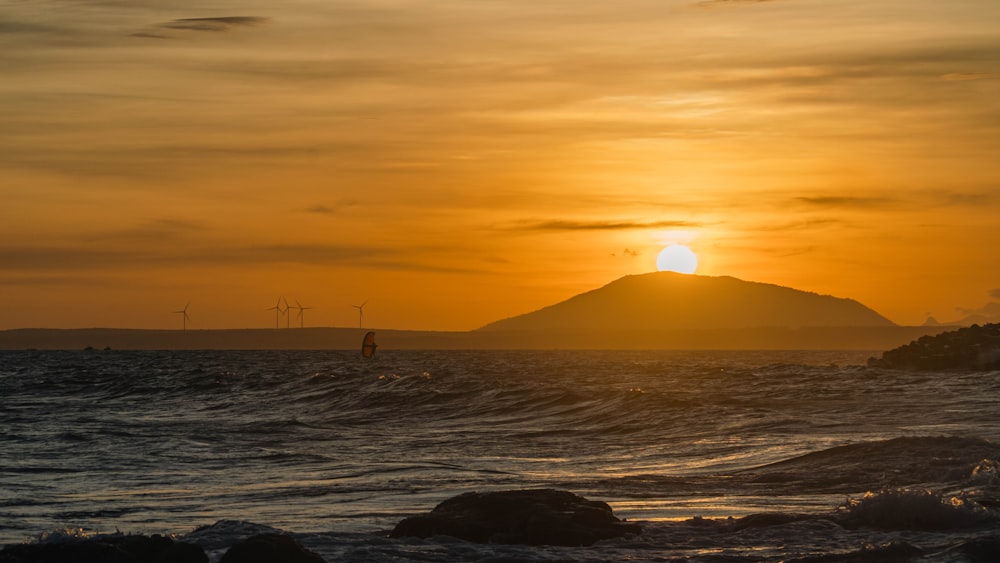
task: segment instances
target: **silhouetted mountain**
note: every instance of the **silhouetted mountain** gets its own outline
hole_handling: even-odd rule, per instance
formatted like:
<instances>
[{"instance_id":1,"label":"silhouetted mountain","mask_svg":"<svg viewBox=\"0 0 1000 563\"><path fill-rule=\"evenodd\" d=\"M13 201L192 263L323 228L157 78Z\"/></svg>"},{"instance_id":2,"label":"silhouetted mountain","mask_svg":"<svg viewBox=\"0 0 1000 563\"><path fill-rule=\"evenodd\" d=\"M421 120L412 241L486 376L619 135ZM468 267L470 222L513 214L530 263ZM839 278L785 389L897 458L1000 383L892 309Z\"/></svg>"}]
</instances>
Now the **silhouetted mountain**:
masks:
<instances>
[{"instance_id":1,"label":"silhouetted mountain","mask_svg":"<svg viewBox=\"0 0 1000 563\"><path fill-rule=\"evenodd\" d=\"M967 326L975 324L981 324L1000 323L1000 302L990 302L978 309L968 309L960 308L959 311L965 315L963 318L947 323L951 325Z\"/></svg>"},{"instance_id":2,"label":"silhouetted mountain","mask_svg":"<svg viewBox=\"0 0 1000 563\"><path fill-rule=\"evenodd\" d=\"M719 277L691 275L668 272L657 272L623 277L605 286L533 312L491 323L479 330L600 329L608 330L731 329L766 327L807 327L894 326L893 322L854 300L807 292L776 285L746 281L727 276Z\"/></svg>"}]
</instances>

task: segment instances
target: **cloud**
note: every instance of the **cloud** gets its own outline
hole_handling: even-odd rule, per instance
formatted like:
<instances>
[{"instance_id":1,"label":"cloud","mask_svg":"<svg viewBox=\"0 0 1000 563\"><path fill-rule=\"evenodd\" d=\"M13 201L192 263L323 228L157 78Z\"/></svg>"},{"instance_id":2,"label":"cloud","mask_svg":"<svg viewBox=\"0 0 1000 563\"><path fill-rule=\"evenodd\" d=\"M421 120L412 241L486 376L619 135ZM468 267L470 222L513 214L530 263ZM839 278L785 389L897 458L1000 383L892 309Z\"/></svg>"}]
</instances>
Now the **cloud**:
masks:
<instances>
[{"instance_id":1,"label":"cloud","mask_svg":"<svg viewBox=\"0 0 1000 563\"><path fill-rule=\"evenodd\" d=\"M698 6L705 7L710 7L720 5L754 4L775 1L773 0L701 0L698 4Z\"/></svg>"},{"instance_id":2,"label":"cloud","mask_svg":"<svg viewBox=\"0 0 1000 563\"><path fill-rule=\"evenodd\" d=\"M993 289L989 291L989 295L993 298L996 299L1000 299L1000 288L996 288L998 289Z\"/></svg>"},{"instance_id":3,"label":"cloud","mask_svg":"<svg viewBox=\"0 0 1000 563\"><path fill-rule=\"evenodd\" d=\"M849 227L853 225L838 218L816 218L816 219L779 223L770 223L758 226L757 230L765 232L779 232L790 231L811 230L830 227Z\"/></svg>"},{"instance_id":4,"label":"cloud","mask_svg":"<svg viewBox=\"0 0 1000 563\"><path fill-rule=\"evenodd\" d=\"M517 230L546 231L592 231L615 230L648 229L675 228L691 228L701 226L701 223L686 221L658 221L652 222L630 221L585 221L563 220L548 220L550 221L522 222L512 229Z\"/></svg>"},{"instance_id":5,"label":"cloud","mask_svg":"<svg viewBox=\"0 0 1000 563\"><path fill-rule=\"evenodd\" d=\"M30 288L42 286L53 286L62 287L62 286L74 288L106 285L109 281L103 278L83 277L76 275L55 275L35 276L13 275L0 275L0 286L23 287Z\"/></svg>"},{"instance_id":6,"label":"cloud","mask_svg":"<svg viewBox=\"0 0 1000 563\"><path fill-rule=\"evenodd\" d=\"M897 203L897 199L885 197L865 197L843 196L801 196L795 200L813 206L827 208L882 208Z\"/></svg>"},{"instance_id":7,"label":"cloud","mask_svg":"<svg viewBox=\"0 0 1000 563\"><path fill-rule=\"evenodd\" d=\"M323 204L315 204L306 208L304 212L318 214L334 214L346 208L353 207L360 203L358 200L346 198L336 202L331 206Z\"/></svg>"},{"instance_id":8,"label":"cloud","mask_svg":"<svg viewBox=\"0 0 1000 563\"><path fill-rule=\"evenodd\" d=\"M130 36L142 38L163 39L170 39L171 37L167 35L150 32L137 32L130 34Z\"/></svg>"},{"instance_id":9,"label":"cloud","mask_svg":"<svg viewBox=\"0 0 1000 563\"><path fill-rule=\"evenodd\" d=\"M940 193L938 199L945 205L949 205L979 207L991 205L997 201L997 196L991 193Z\"/></svg>"},{"instance_id":10,"label":"cloud","mask_svg":"<svg viewBox=\"0 0 1000 563\"><path fill-rule=\"evenodd\" d=\"M321 204L319 204L308 207L305 211L309 213L324 214L332 214L336 211L332 208Z\"/></svg>"},{"instance_id":11,"label":"cloud","mask_svg":"<svg viewBox=\"0 0 1000 563\"><path fill-rule=\"evenodd\" d=\"M993 78L995 75L991 73L979 72L952 72L940 76L941 79L947 81L969 81Z\"/></svg>"},{"instance_id":12,"label":"cloud","mask_svg":"<svg viewBox=\"0 0 1000 563\"><path fill-rule=\"evenodd\" d=\"M412 252L375 246L347 246L323 244L304 244L229 246L221 245L196 247L189 244L149 245L147 241L139 241L141 248L105 245L31 247L27 246L0 248L0 278L11 284L20 279L47 279L56 282L70 271L77 274L146 271L151 268L204 267L222 267L285 264L301 264L311 266L366 268L380 270L449 273L480 273L474 269L446 266L412 257Z\"/></svg>"},{"instance_id":13,"label":"cloud","mask_svg":"<svg viewBox=\"0 0 1000 563\"><path fill-rule=\"evenodd\" d=\"M200 222L182 219L170 218L159 218L150 220L143 224L136 227L97 235L91 239L96 241L113 240L117 241L124 239L129 240L160 241L180 238L188 234L201 233L210 230L208 226Z\"/></svg>"},{"instance_id":14,"label":"cloud","mask_svg":"<svg viewBox=\"0 0 1000 563\"><path fill-rule=\"evenodd\" d=\"M241 26L256 26L267 22L271 18L252 16L229 16L225 17L189 18L176 19L159 25L160 27L177 30L202 31L216 32L227 31L234 27Z\"/></svg>"},{"instance_id":15,"label":"cloud","mask_svg":"<svg viewBox=\"0 0 1000 563\"><path fill-rule=\"evenodd\" d=\"M61 31L61 30L53 26L42 25L34 23L25 22L0 19L0 35L8 34L35 33L53 33Z\"/></svg>"}]
</instances>

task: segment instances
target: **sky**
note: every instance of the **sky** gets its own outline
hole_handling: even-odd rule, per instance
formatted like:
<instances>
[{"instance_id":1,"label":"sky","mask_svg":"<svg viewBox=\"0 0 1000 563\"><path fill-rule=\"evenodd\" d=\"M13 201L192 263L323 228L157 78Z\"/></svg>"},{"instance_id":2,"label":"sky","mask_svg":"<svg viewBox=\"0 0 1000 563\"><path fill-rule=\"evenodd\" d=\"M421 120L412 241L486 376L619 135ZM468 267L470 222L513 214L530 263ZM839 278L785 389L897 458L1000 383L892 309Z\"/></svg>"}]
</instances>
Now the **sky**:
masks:
<instances>
[{"instance_id":1,"label":"sky","mask_svg":"<svg viewBox=\"0 0 1000 563\"><path fill-rule=\"evenodd\" d=\"M288 1L0 0L0 290L4 307L0 327L182 328L179 310L188 305L188 329L274 327L278 299L310 308L278 321L284 326L357 326L362 302L365 327L463 331L550 305L628 275L655 271L658 251L672 243L687 244L698 256L697 274L734 277L858 300L901 325L921 324L931 314L942 323L1000 303L1000 2L993 0L531 0L294 0Z\"/></svg>"}]
</instances>

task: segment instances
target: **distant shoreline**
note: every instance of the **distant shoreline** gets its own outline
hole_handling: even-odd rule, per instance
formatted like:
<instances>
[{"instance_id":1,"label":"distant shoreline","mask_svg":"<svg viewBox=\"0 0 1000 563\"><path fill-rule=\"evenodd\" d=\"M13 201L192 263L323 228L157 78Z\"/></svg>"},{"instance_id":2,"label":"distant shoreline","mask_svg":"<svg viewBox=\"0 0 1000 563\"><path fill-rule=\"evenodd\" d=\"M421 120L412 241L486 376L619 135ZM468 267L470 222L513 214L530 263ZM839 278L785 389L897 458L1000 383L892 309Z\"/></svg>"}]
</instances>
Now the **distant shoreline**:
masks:
<instances>
[{"instance_id":1,"label":"distant shoreline","mask_svg":"<svg viewBox=\"0 0 1000 563\"><path fill-rule=\"evenodd\" d=\"M339 328L170 330L97 328L77 329L10 329L0 331L0 350L81 350L89 348L119 350L358 350L365 330L375 330L380 350L570 349L675 350L886 350L900 346L924 335L933 335L957 328L949 326L863 326L859 327L744 328L739 329L667 330L595 330L439 331Z\"/></svg>"}]
</instances>

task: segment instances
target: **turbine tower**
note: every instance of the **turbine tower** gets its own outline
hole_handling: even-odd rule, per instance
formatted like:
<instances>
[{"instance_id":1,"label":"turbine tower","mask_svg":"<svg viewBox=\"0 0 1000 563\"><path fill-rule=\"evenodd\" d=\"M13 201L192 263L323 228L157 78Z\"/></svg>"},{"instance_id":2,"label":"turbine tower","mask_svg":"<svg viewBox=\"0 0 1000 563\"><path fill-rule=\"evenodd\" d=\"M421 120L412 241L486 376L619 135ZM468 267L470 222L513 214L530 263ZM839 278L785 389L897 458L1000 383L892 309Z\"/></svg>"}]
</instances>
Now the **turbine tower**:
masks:
<instances>
[{"instance_id":1,"label":"turbine tower","mask_svg":"<svg viewBox=\"0 0 1000 563\"><path fill-rule=\"evenodd\" d=\"M366 300L360 305L353 305L351 306L359 310L359 328L363 328L363 309L367 302L367 300Z\"/></svg>"},{"instance_id":2,"label":"turbine tower","mask_svg":"<svg viewBox=\"0 0 1000 563\"><path fill-rule=\"evenodd\" d=\"M286 316L286 329L290 327L290 310L291 308L288 303L286 299L282 296L282 301L284 301L284 312Z\"/></svg>"},{"instance_id":3,"label":"turbine tower","mask_svg":"<svg viewBox=\"0 0 1000 563\"><path fill-rule=\"evenodd\" d=\"M268 310L276 310L276 330L281 326L279 324L280 316L283 312L281 306L282 301L284 297L279 297L275 306L265 309Z\"/></svg>"},{"instance_id":4,"label":"turbine tower","mask_svg":"<svg viewBox=\"0 0 1000 563\"><path fill-rule=\"evenodd\" d=\"M300 328L304 328L304 311L315 307L309 306L311 307L303 307L299 301L295 300L299 312L297 316L300 321Z\"/></svg>"},{"instance_id":5,"label":"turbine tower","mask_svg":"<svg viewBox=\"0 0 1000 563\"><path fill-rule=\"evenodd\" d=\"M173 314L182 314L182 329L186 331L186 323L190 318L187 312L190 302L188 302L182 310L174 311Z\"/></svg>"}]
</instances>

